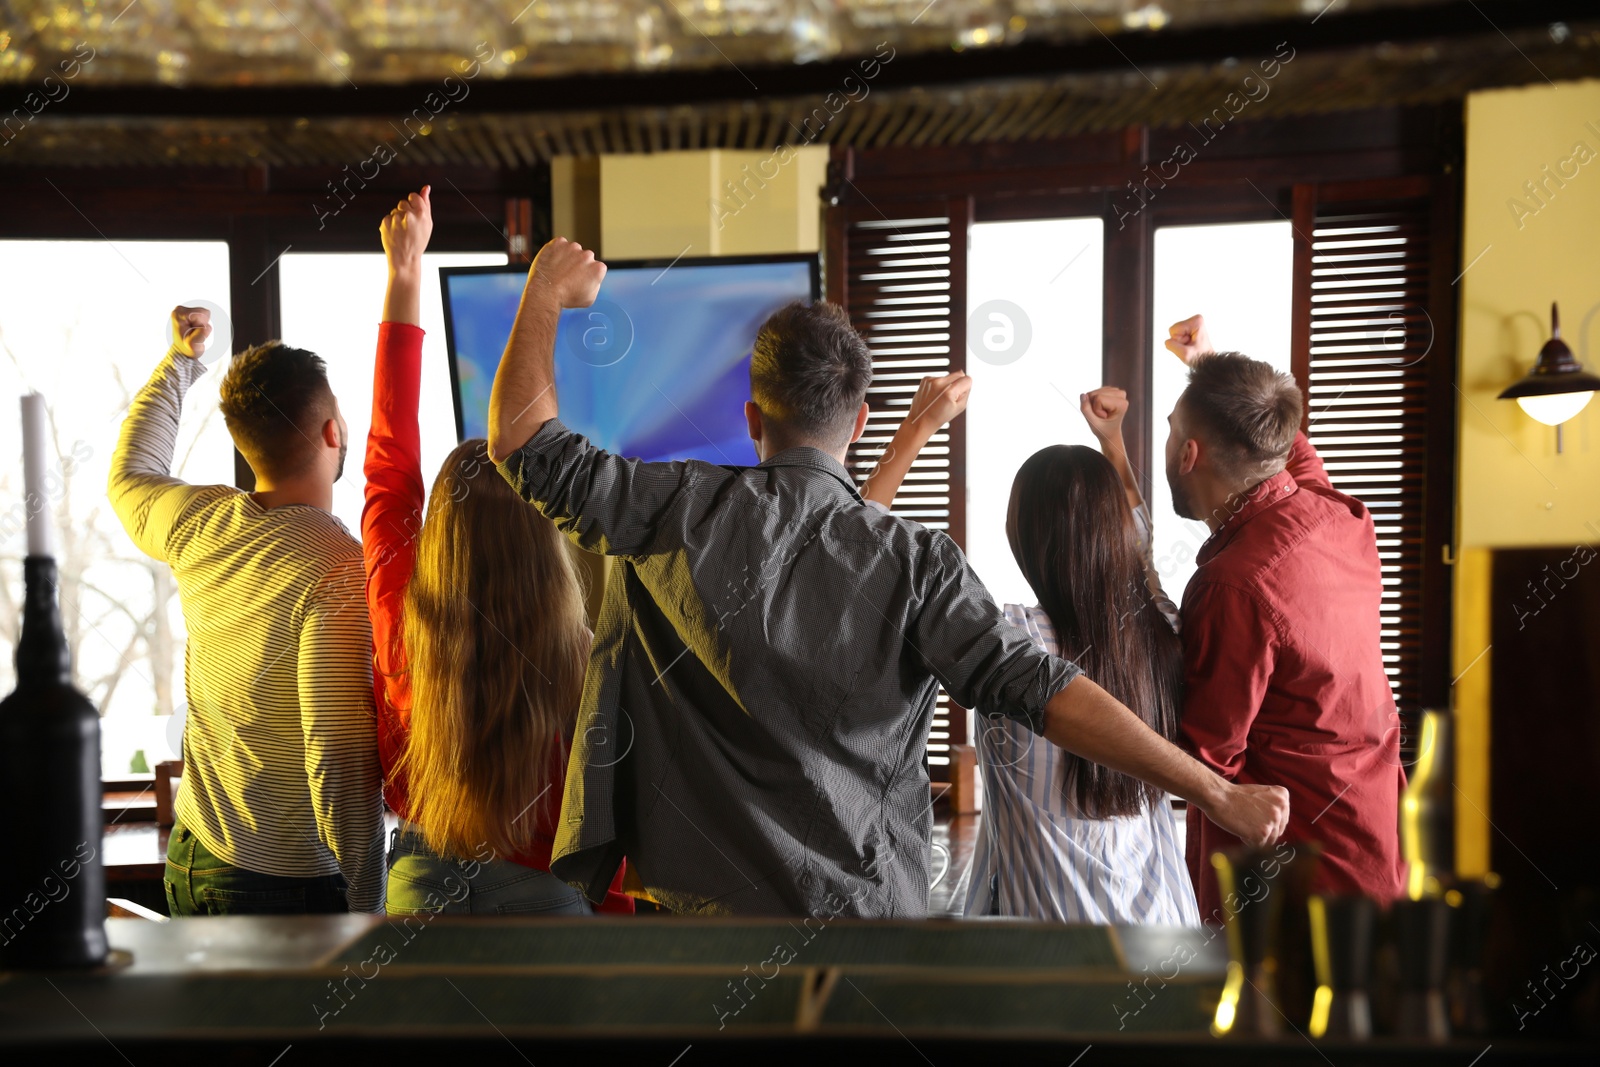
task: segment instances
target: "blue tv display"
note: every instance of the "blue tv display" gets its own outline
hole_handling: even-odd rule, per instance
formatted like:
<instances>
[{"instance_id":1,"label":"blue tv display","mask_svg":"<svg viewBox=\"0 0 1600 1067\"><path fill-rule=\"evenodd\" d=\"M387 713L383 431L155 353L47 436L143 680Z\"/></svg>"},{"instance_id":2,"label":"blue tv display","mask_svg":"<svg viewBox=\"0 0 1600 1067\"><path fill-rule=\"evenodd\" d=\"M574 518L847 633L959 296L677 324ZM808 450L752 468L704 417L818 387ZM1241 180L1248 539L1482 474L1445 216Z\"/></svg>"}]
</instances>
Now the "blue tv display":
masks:
<instances>
[{"instance_id":1,"label":"blue tv display","mask_svg":"<svg viewBox=\"0 0 1600 1067\"><path fill-rule=\"evenodd\" d=\"M611 263L593 306L563 311L558 324L555 363L561 421L610 452L649 461L695 459L723 465L749 465L758 462L744 417L752 343L761 324L772 312L792 301L814 301L819 294L816 256L768 256ZM441 268L441 278L459 439L487 436L488 396L522 296L526 266Z\"/></svg>"}]
</instances>

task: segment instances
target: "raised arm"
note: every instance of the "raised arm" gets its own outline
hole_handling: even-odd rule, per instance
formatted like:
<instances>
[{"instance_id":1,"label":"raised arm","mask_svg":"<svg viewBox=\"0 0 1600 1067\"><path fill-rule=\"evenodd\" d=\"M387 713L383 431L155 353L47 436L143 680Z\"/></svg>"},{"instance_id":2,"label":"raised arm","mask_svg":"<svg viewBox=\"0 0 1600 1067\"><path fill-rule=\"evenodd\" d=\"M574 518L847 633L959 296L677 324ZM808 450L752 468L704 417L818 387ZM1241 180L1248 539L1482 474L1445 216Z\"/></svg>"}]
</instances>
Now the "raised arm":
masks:
<instances>
[{"instance_id":1,"label":"raised arm","mask_svg":"<svg viewBox=\"0 0 1600 1067\"><path fill-rule=\"evenodd\" d=\"M1296 435L1286 462L1286 468L1297 483L1303 486L1318 486L1331 489L1332 484L1320 457L1303 431Z\"/></svg>"},{"instance_id":2,"label":"raised arm","mask_svg":"<svg viewBox=\"0 0 1600 1067\"><path fill-rule=\"evenodd\" d=\"M562 309L591 306L605 274L605 266L588 249L559 236L542 248L530 269L519 309L493 384L488 415L490 457L498 463L525 445L544 424L558 415L554 368L554 348L558 317Z\"/></svg>"},{"instance_id":3,"label":"raised arm","mask_svg":"<svg viewBox=\"0 0 1600 1067\"><path fill-rule=\"evenodd\" d=\"M298 645L298 691L301 712L305 768L320 839L335 857L346 880L349 909L358 913L383 910L385 872L380 767L374 718L371 673L371 631L362 601L362 572L354 559L336 565L311 595L302 619Z\"/></svg>"},{"instance_id":4,"label":"raised arm","mask_svg":"<svg viewBox=\"0 0 1600 1067\"><path fill-rule=\"evenodd\" d=\"M861 490L862 497L886 508L891 507L899 489L917 456L934 434L966 409L972 386L972 379L962 370L947 375L924 377L905 418Z\"/></svg>"},{"instance_id":5,"label":"raised arm","mask_svg":"<svg viewBox=\"0 0 1600 1067\"><path fill-rule=\"evenodd\" d=\"M201 361L211 329L208 309L179 307L171 313L175 343L130 404L112 460L107 496L128 534L142 551L159 560L165 560L167 539L174 525L191 503L206 490L188 484L170 474L184 395L206 369Z\"/></svg>"},{"instance_id":6,"label":"raised arm","mask_svg":"<svg viewBox=\"0 0 1600 1067\"><path fill-rule=\"evenodd\" d=\"M400 203L379 226L386 254L389 276L375 362L372 416L364 467L366 490L361 523L368 609L372 620L376 664L383 677L397 676L405 667L400 657L403 596L413 569L425 495L421 464L418 413L423 332L420 328L421 261L432 226L428 186Z\"/></svg>"},{"instance_id":7,"label":"raised arm","mask_svg":"<svg viewBox=\"0 0 1600 1067\"><path fill-rule=\"evenodd\" d=\"M1153 547L1153 526L1149 510L1143 500L1138 480L1127 455L1122 429L1123 421L1129 406L1125 390L1116 387L1104 386L1080 396L1080 410L1100 445L1101 449L1116 471L1123 486L1141 542L1141 551L1145 569L1147 590L1163 615L1176 627L1179 611L1164 591L1154 564Z\"/></svg>"},{"instance_id":8,"label":"raised arm","mask_svg":"<svg viewBox=\"0 0 1600 1067\"><path fill-rule=\"evenodd\" d=\"M383 309L383 321L401 323L420 327L420 302L422 259L431 235L433 224L431 213L431 186L423 186L420 192L409 194L380 222L380 237L385 252L389 278Z\"/></svg>"},{"instance_id":9,"label":"raised arm","mask_svg":"<svg viewBox=\"0 0 1600 1067\"><path fill-rule=\"evenodd\" d=\"M1080 410L1098 442L1103 453L1116 471L1123 485L1130 507L1136 509L1143 505L1142 495L1137 478L1128 458L1122 428L1129 404L1125 390L1112 386L1103 386L1080 396Z\"/></svg>"},{"instance_id":10,"label":"raised arm","mask_svg":"<svg viewBox=\"0 0 1600 1067\"><path fill-rule=\"evenodd\" d=\"M1202 315L1197 314L1172 325L1165 346L1187 364L1197 356L1215 351ZM1285 467L1299 485L1331 487L1331 483L1321 460L1304 432L1300 432L1293 443Z\"/></svg>"}]
</instances>

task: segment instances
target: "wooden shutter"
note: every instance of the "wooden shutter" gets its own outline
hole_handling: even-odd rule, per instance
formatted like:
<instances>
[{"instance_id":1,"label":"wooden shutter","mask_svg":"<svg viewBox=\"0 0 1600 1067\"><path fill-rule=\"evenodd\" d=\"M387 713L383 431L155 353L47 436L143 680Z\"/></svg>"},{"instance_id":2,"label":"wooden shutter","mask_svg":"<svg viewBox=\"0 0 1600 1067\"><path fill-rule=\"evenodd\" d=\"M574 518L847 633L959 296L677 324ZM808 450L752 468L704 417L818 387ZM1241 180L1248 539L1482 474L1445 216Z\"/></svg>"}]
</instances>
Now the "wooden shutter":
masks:
<instances>
[{"instance_id":1,"label":"wooden shutter","mask_svg":"<svg viewBox=\"0 0 1600 1067\"><path fill-rule=\"evenodd\" d=\"M963 198L905 203L854 204L829 209L827 260L824 265L828 298L844 307L872 350L875 377L868 396L869 420L863 436L848 452L847 465L858 484L866 479L903 418L922 377L964 366L967 234L971 216L970 202ZM964 420L933 437L913 465L893 505L894 513L947 533L964 548L966 490ZM940 691L928 748L929 773L937 780L947 780L950 744L969 742L969 715Z\"/></svg>"},{"instance_id":2,"label":"wooden shutter","mask_svg":"<svg viewBox=\"0 0 1600 1067\"><path fill-rule=\"evenodd\" d=\"M1451 275L1456 259L1451 186L1444 180L1423 178L1295 187L1294 370L1309 399L1305 426L1336 488L1363 501L1374 516L1384 583L1381 636L1385 668L1403 721L1402 754L1408 765L1414 758L1421 710L1445 705L1450 591L1443 553L1451 538L1454 438L1454 308Z\"/></svg>"}]
</instances>

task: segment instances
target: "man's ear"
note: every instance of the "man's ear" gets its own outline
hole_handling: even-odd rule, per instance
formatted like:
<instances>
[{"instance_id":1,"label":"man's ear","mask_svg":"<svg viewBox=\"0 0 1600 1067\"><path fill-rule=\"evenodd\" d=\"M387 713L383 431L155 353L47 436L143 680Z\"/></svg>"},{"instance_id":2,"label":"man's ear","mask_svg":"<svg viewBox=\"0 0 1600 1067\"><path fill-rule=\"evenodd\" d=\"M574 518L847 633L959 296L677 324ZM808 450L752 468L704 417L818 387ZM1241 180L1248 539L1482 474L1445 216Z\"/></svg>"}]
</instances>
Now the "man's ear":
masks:
<instances>
[{"instance_id":1,"label":"man's ear","mask_svg":"<svg viewBox=\"0 0 1600 1067\"><path fill-rule=\"evenodd\" d=\"M864 432L868 419L870 410L867 403L863 401L857 414L854 430L850 439L850 443L854 443L860 439Z\"/></svg>"},{"instance_id":2,"label":"man's ear","mask_svg":"<svg viewBox=\"0 0 1600 1067\"><path fill-rule=\"evenodd\" d=\"M1199 441L1193 438L1189 438L1184 441L1179 459L1179 473L1185 475L1192 473L1199 463L1201 451L1201 445Z\"/></svg>"},{"instance_id":3,"label":"man's ear","mask_svg":"<svg viewBox=\"0 0 1600 1067\"><path fill-rule=\"evenodd\" d=\"M330 448L338 448L341 444L341 433L337 418L330 418L325 420L321 428L321 434L324 444Z\"/></svg>"},{"instance_id":4,"label":"man's ear","mask_svg":"<svg viewBox=\"0 0 1600 1067\"><path fill-rule=\"evenodd\" d=\"M752 401L746 401L744 409L747 421L748 433L751 440L758 443L762 440L763 428L760 408Z\"/></svg>"}]
</instances>

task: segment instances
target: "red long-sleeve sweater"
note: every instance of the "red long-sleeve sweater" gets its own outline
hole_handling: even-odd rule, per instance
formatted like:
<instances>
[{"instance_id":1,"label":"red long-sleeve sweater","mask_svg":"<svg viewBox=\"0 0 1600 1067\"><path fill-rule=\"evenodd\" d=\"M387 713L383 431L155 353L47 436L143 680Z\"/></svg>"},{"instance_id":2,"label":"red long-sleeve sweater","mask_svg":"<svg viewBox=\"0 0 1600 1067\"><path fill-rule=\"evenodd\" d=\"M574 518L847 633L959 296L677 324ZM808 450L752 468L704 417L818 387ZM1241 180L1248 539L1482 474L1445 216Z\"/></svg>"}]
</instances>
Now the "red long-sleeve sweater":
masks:
<instances>
[{"instance_id":1,"label":"red long-sleeve sweater","mask_svg":"<svg viewBox=\"0 0 1600 1067\"><path fill-rule=\"evenodd\" d=\"M375 369L372 417L364 467L366 486L361 524L366 576L366 599L371 620L374 649L373 682L385 800L400 817L408 817L406 784L396 769L407 740L412 703L404 640L404 594L413 572L417 539L422 527L425 491L422 479L418 414L423 331L414 325L384 321L380 326ZM539 804L535 833L526 850L508 858L521 865L548 872L556 824L559 819L570 740L565 738L550 755L550 785ZM620 891L625 868L619 869L600 912L633 913L634 902Z\"/></svg>"}]
</instances>

